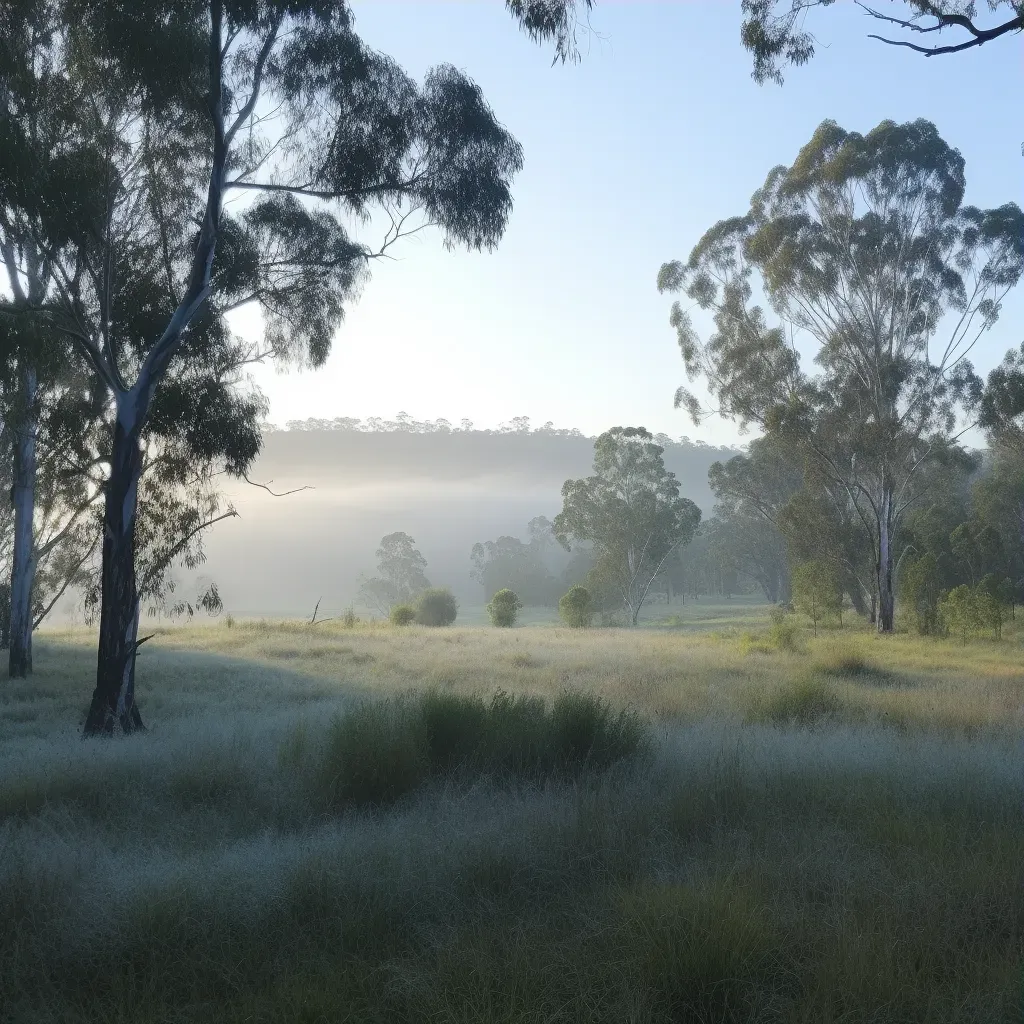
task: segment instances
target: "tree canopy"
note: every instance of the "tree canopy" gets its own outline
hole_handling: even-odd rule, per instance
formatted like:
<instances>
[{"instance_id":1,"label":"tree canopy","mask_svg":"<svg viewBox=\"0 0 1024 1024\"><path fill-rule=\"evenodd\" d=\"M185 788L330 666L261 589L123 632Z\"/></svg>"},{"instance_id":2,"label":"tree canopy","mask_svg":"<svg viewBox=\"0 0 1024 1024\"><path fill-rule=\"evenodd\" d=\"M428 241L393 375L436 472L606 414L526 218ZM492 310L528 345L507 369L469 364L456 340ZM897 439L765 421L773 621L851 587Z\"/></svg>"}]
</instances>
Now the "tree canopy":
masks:
<instances>
[{"instance_id":1,"label":"tree canopy","mask_svg":"<svg viewBox=\"0 0 1024 1024\"><path fill-rule=\"evenodd\" d=\"M594 474L588 478L566 481L562 488L563 508L553 522L554 536L568 549L571 542L589 542L595 547L599 562L593 571L613 587L635 626L653 580L662 572L669 555L692 538L702 515L695 503L679 495L679 482L663 465L663 451L646 429L615 427L599 436L595 443Z\"/></svg>"},{"instance_id":2,"label":"tree canopy","mask_svg":"<svg viewBox=\"0 0 1024 1024\"><path fill-rule=\"evenodd\" d=\"M982 387L967 358L978 339L998 318L1001 300L1024 273L1024 215L1014 202L988 211L964 204L964 158L942 140L933 124L921 120L900 126L887 120L865 135L845 131L832 121L823 122L791 166L776 166L752 198L747 214L720 221L706 232L686 261L665 263L657 279L660 291L680 291L712 316L713 328L703 340L685 308L676 301L670 316L690 380L703 379L722 413L745 427L754 424L804 448L871 537L882 630L892 628L893 537L907 508L921 496L913 490L918 471L927 461L942 457L962 410L978 401ZM684 386L675 397L697 422L705 412L698 398ZM804 365L797 341L813 346L815 371ZM777 321L754 301L756 283Z\"/></svg>"}]
</instances>

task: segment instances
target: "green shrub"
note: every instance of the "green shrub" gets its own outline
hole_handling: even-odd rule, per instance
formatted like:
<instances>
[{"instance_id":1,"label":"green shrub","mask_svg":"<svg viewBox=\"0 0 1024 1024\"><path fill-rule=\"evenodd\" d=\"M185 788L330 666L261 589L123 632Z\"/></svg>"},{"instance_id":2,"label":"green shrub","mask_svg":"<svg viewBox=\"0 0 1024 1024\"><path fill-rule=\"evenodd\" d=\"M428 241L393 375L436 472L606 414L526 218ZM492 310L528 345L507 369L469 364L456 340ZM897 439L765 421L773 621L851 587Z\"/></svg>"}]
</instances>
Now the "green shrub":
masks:
<instances>
[{"instance_id":1,"label":"green shrub","mask_svg":"<svg viewBox=\"0 0 1024 1024\"><path fill-rule=\"evenodd\" d=\"M765 641L771 649L779 651L796 652L800 650L800 627L794 616L781 607L772 609L769 614L770 624L765 636Z\"/></svg>"},{"instance_id":2,"label":"green shrub","mask_svg":"<svg viewBox=\"0 0 1024 1024\"><path fill-rule=\"evenodd\" d=\"M456 620L458 608L457 600L448 588L429 588L422 593L417 600L416 607L416 621L423 625L435 627L449 626Z\"/></svg>"},{"instance_id":3,"label":"green shrub","mask_svg":"<svg viewBox=\"0 0 1024 1024\"><path fill-rule=\"evenodd\" d=\"M941 598L938 608L940 618L945 628L959 637L964 644L981 629L982 622L975 589L967 583L954 588Z\"/></svg>"},{"instance_id":4,"label":"green shrub","mask_svg":"<svg viewBox=\"0 0 1024 1024\"><path fill-rule=\"evenodd\" d=\"M353 628L357 623L359 621L352 607L349 607L345 612L342 618L343 624L346 628Z\"/></svg>"},{"instance_id":5,"label":"green shrub","mask_svg":"<svg viewBox=\"0 0 1024 1024\"><path fill-rule=\"evenodd\" d=\"M416 618L416 609L410 604L399 604L392 607L389 614L389 620L393 626L405 626L411 624Z\"/></svg>"},{"instance_id":6,"label":"green shrub","mask_svg":"<svg viewBox=\"0 0 1024 1024\"><path fill-rule=\"evenodd\" d=\"M438 692L365 704L331 723L319 778L331 805L379 805L391 803L431 780L488 777L497 782L537 782L553 778L575 778L586 772L603 771L615 764L643 754L649 749L649 734L640 719L630 711L615 711L597 696L564 692L548 706L542 698L497 692L489 703L475 697Z\"/></svg>"},{"instance_id":7,"label":"green shrub","mask_svg":"<svg viewBox=\"0 0 1024 1024\"><path fill-rule=\"evenodd\" d=\"M512 627L516 621L518 612L523 606L517 595L510 589L506 588L496 592L487 606L487 611L492 624L497 627Z\"/></svg>"},{"instance_id":8,"label":"green shrub","mask_svg":"<svg viewBox=\"0 0 1024 1024\"><path fill-rule=\"evenodd\" d=\"M594 612L593 604L589 590L579 585L574 585L559 601L559 614L563 622L571 628L588 628L592 623Z\"/></svg>"}]
</instances>

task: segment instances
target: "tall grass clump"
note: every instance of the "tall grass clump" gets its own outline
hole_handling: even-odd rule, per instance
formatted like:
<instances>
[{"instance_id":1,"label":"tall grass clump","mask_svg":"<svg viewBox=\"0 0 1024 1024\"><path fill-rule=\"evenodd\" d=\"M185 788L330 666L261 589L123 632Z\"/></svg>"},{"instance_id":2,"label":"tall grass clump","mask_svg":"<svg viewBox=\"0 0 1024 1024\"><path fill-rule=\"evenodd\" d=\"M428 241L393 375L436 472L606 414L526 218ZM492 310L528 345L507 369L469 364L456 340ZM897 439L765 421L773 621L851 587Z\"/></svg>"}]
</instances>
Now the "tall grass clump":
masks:
<instances>
[{"instance_id":1,"label":"tall grass clump","mask_svg":"<svg viewBox=\"0 0 1024 1024\"><path fill-rule=\"evenodd\" d=\"M780 686L758 693L749 704L746 717L748 722L769 722L779 724L809 725L838 718L843 708L842 702L827 682L813 675L803 675L787 681Z\"/></svg>"},{"instance_id":2,"label":"tall grass clump","mask_svg":"<svg viewBox=\"0 0 1024 1024\"><path fill-rule=\"evenodd\" d=\"M333 721L326 740L320 774L329 802L335 806L388 805L431 781L470 781L484 776L497 783L525 783L577 778L643 755L650 747L649 731L633 711L616 711L598 696L571 692L562 693L549 704L541 698L497 692L488 703L478 697L436 692L363 704Z\"/></svg>"},{"instance_id":3,"label":"tall grass clump","mask_svg":"<svg viewBox=\"0 0 1024 1024\"><path fill-rule=\"evenodd\" d=\"M522 608L522 603L513 590L505 588L496 592L487 606L487 611L492 625L498 627L509 628L515 625L519 610Z\"/></svg>"},{"instance_id":4,"label":"tall grass clump","mask_svg":"<svg viewBox=\"0 0 1024 1024\"><path fill-rule=\"evenodd\" d=\"M423 625L434 627L440 627L452 625L456 621L458 606L456 599L450 590L446 588L429 588L422 593L417 600L416 607L416 621Z\"/></svg>"}]
</instances>

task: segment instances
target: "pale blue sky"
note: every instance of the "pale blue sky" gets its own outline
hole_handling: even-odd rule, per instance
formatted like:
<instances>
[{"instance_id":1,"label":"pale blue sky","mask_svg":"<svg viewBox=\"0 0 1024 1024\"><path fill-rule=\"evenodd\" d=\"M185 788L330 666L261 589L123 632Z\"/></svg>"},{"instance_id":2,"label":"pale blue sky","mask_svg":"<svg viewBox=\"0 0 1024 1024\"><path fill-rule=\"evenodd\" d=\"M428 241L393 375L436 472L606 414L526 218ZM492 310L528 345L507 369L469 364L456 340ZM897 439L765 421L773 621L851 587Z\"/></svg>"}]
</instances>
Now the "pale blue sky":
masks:
<instances>
[{"instance_id":1,"label":"pale blue sky","mask_svg":"<svg viewBox=\"0 0 1024 1024\"><path fill-rule=\"evenodd\" d=\"M738 439L734 425L711 419L697 429L671 402L684 371L667 318L671 300L654 287L658 267L667 259L682 257L716 219L745 212L750 195L776 163L789 163L822 120L831 117L850 130L867 131L883 119L929 118L967 160L968 202L984 206L1024 200L1024 113L1024 40L1017 36L965 54L930 59L868 40L869 20L847 0L813 18L821 48L811 65L789 71L785 86L757 86L750 77L750 58L739 42L739 0L598 1L591 20L594 31L579 66L551 66L551 53L520 34L498 0L376 0L355 3L359 30L370 45L393 56L416 78L437 62L455 64L478 82L497 115L525 146L525 168L514 185L515 206L505 239L495 254L446 253L435 234L404 244L398 262L381 263L338 335L329 363L318 372L283 375L258 367L256 380L271 398L273 422L312 416L390 416L403 409L416 418L467 418L487 427L521 414L594 433L620 423L722 444ZM986 371L1024 338L1024 286L1005 304L1002 320L974 352L976 366Z\"/></svg>"}]
</instances>

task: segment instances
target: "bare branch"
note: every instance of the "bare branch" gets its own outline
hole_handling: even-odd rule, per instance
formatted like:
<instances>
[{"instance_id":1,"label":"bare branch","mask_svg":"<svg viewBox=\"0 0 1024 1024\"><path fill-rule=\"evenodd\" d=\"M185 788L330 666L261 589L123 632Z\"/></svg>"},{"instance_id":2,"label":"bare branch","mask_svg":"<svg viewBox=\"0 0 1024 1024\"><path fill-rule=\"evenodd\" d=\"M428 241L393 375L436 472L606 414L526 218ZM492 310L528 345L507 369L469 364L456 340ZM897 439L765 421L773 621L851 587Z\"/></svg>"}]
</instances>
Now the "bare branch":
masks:
<instances>
[{"instance_id":1,"label":"bare branch","mask_svg":"<svg viewBox=\"0 0 1024 1024\"><path fill-rule=\"evenodd\" d=\"M307 490L316 489L311 485L307 485L282 492L274 492L268 485L274 481L270 480L265 483L256 482L251 480L247 474L242 474L243 478L249 485L265 490L275 497L281 497Z\"/></svg>"}]
</instances>

